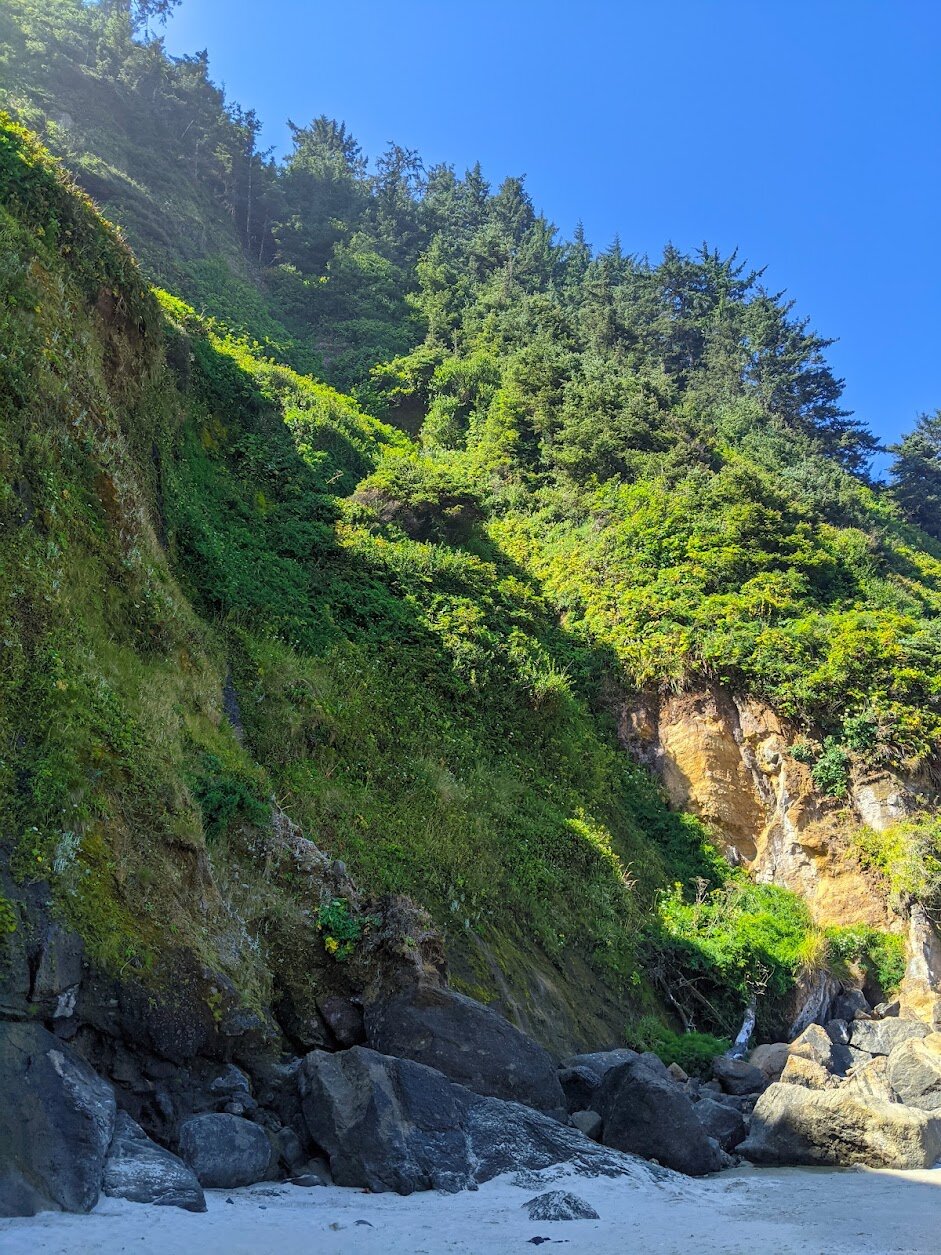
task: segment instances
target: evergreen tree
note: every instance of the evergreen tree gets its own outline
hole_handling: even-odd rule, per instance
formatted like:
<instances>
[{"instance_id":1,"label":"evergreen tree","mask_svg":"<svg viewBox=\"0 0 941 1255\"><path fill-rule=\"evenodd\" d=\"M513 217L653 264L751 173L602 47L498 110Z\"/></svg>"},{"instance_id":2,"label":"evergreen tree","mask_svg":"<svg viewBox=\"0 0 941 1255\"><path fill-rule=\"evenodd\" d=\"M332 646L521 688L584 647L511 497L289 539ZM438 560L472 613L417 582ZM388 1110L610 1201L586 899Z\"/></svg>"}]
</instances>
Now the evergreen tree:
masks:
<instances>
[{"instance_id":1,"label":"evergreen tree","mask_svg":"<svg viewBox=\"0 0 941 1255\"><path fill-rule=\"evenodd\" d=\"M275 227L281 258L308 275L319 275L324 272L335 245L354 231L360 223L368 197L366 162L359 145L344 125L322 115L305 128L289 122L294 148L284 165L281 181L286 217Z\"/></svg>"},{"instance_id":2,"label":"evergreen tree","mask_svg":"<svg viewBox=\"0 0 941 1255\"><path fill-rule=\"evenodd\" d=\"M935 538L941 540L941 408L930 415L924 414L920 416L913 431L904 436L898 444L888 447L895 456L891 469L891 492L907 519Z\"/></svg>"}]
</instances>

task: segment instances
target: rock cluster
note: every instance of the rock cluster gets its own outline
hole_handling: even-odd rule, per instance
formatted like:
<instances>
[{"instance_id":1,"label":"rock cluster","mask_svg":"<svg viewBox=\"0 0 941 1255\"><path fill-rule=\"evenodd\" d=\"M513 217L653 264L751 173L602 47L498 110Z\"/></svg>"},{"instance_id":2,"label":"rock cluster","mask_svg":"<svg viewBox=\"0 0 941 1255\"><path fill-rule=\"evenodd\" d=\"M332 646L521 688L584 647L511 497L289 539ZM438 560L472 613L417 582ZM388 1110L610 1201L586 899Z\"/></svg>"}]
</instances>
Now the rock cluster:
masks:
<instances>
[{"instance_id":1,"label":"rock cluster","mask_svg":"<svg viewBox=\"0 0 941 1255\"><path fill-rule=\"evenodd\" d=\"M110 1055L109 1080L97 1073L74 1046L36 1022L0 1020L0 1215L28 1215L47 1209L88 1212L101 1195L205 1211L204 1188L231 1189L265 1179L285 1178L306 1186L328 1182L376 1190L465 1189L505 1172L536 1171L562 1162L582 1173L649 1177L651 1170L630 1154L627 1134L601 1146L569 1119L556 1065L544 1050L491 1010L442 986L394 992L388 1006L370 1005L362 1034L394 1054L356 1044L332 1051L315 1049L299 1060L260 1054L246 1071L232 1063L191 1060L188 1067L116 1048ZM153 1108L134 1099L140 1091L153 1095L159 1074L175 1081L173 1092L143 1127L126 1108L132 1105L147 1118ZM337 1024L356 1022L342 1006L328 1008ZM661 1065L655 1084L667 1090L672 1084Z\"/></svg>"},{"instance_id":2,"label":"rock cluster","mask_svg":"<svg viewBox=\"0 0 941 1255\"><path fill-rule=\"evenodd\" d=\"M570 1122L604 1145L654 1161L667 1168L689 1175L705 1175L731 1165L730 1153L746 1137L746 1118L758 1092L768 1084L763 1073L749 1064L725 1058L715 1060L716 1078L706 1083L690 1078L675 1064L667 1068L657 1055L620 1049L572 1057L559 1072L570 1110Z\"/></svg>"},{"instance_id":3,"label":"rock cluster","mask_svg":"<svg viewBox=\"0 0 941 1255\"><path fill-rule=\"evenodd\" d=\"M374 1191L461 1190L506 1172L533 1173L561 1163L578 1173L652 1179L673 1172L701 1176L725 1168L736 1154L758 1163L925 1167L941 1156L941 1035L919 1021L899 1018L898 1004L871 1009L860 996L842 996L836 1006L850 1017L809 1024L792 1042L758 1046L749 1059L717 1057L710 1081L690 1077L677 1065L626 1048L577 1055L558 1067L546 1051L493 1010L428 978L398 982L359 1001L334 995L322 1003L329 1048L313 1048L301 1057L277 1053L244 1015L233 1038L242 1044L234 1062L227 1048L195 1054L196 1021L165 1007L134 1035L133 995L123 990L125 1037L68 1026L73 1016L57 1017L62 982L75 978L72 952L61 936L51 935L40 988L50 1027L21 1015L0 1023L0 1215L28 1215L44 1209L88 1212L101 1194L203 1212L205 1189L230 1189L268 1179L286 1179L308 1187L330 1182ZM576 1197L556 1192L531 1201L539 1217L585 1216Z\"/></svg>"},{"instance_id":4,"label":"rock cluster","mask_svg":"<svg viewBox=\"0 0 941 1255\"><path fill-rule=\"evenodd\" d=\"M756 1163L841 1166L860 1163L875 1167L923 1168L932 1166L941 1156L941 1035L919 1021L897 1018L898 1004L868 1010L861 1006L847 1006L855 1018L811 1025L787 1048L758 1048L771 1084L759 1097L753 1111L748 1136L738 1147L738 1153ZM768 1066L775 1050L773 1069Z\"/></svg>"}]
</instances>

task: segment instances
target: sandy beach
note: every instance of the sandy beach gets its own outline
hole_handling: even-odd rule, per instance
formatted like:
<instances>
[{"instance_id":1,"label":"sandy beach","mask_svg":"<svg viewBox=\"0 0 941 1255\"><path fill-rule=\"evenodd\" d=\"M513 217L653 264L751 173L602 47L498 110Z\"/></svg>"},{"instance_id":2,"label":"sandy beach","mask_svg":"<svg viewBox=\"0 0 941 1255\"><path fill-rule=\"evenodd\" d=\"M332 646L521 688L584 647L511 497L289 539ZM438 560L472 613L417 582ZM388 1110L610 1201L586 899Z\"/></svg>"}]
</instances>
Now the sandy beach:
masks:
<instances>
[{"instance_id":1,"label":"sandy beach","mask_svg":"<svg viewBox=\"0 0 941 1255\"><path fill-rule=\"evenodd\" d=\"M88 1216L46 1213L27 1219L0 1221L0 1245L5 1255L119 1255L269 1255L492 1255L551 1244L594 1255L688 1255L752 1255L762 1251L778 1255L937 1253L941 1237L941 1169L918 1172L861 1170L742 1169L703 1181L672 1180L665 1184L641 1186L627 1179L585 1178L551 1170L520 1180L508 1175L461 1194L373 1195L337 1187L304 1189L280 1183L232 1191L207 1191L208 1213L200 1215L104 1198ZM589 1202L599 1214L599 1220L530 1222L522 1205L547 1189L567 1189Z\"/></svg>"}]
</instances>

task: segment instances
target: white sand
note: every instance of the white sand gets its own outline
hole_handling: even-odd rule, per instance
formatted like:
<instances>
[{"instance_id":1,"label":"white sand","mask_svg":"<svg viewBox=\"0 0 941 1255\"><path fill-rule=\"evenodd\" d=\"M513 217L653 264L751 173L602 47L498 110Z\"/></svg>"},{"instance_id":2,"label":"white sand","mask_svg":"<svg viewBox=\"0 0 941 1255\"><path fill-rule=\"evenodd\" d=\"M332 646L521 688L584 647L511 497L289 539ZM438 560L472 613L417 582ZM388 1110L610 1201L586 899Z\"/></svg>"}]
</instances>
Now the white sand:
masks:
<instances>
[{"instance_id":1,"label":"white sand","mask_svg":"<svg viewBox=\"0 0 941 1255\"><path fill-rule=\"evenodd\" d=\"M640 1186L625 1179L585 1178L547 1170L539 1183L520 1186L507 1176L460 1195L421 1193L407 1198L334 1188L304 1189L283 1184L261 1185L242 1190L207 1192L208 1213L200 1215L104 1198L88 1217L48 1213L27 1219L0 1221L0 1250L5 1255L190 1255L438 1255L492 1255L543 1249L529 1240L537 1236L551 1239L544 1248L602 1255L822 1255L879 1255L941 1252L941 1169L918 1172L742 1169L709 1180ZM567 1189L591 1203L601 1218L596 1221L532 1222L521 1204L547 1189Z\"/></svg>"}]
</instances>

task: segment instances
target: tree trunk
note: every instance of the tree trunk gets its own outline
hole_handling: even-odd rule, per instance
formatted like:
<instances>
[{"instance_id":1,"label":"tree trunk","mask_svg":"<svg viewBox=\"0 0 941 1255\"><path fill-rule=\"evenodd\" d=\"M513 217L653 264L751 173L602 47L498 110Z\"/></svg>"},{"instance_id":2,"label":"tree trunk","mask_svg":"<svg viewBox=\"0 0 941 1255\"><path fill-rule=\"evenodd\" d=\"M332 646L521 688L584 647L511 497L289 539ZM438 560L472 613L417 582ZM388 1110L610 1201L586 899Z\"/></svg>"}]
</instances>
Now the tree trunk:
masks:
<instances>
[{"instance_id":1,"label":"tree trunk","mask_svg":"<svg viewBox=\"0 0 941 1255\"><path fill-rule=\"evenodd\" d=\"M748 1048L749 1041L754 1031L756 1020L756 1002L753 997L747 1006L744 1018L740 1029L731 1048L727 1053L727 1057L738 1059L744 1058Z\"/></svg>"}]
</instances>

